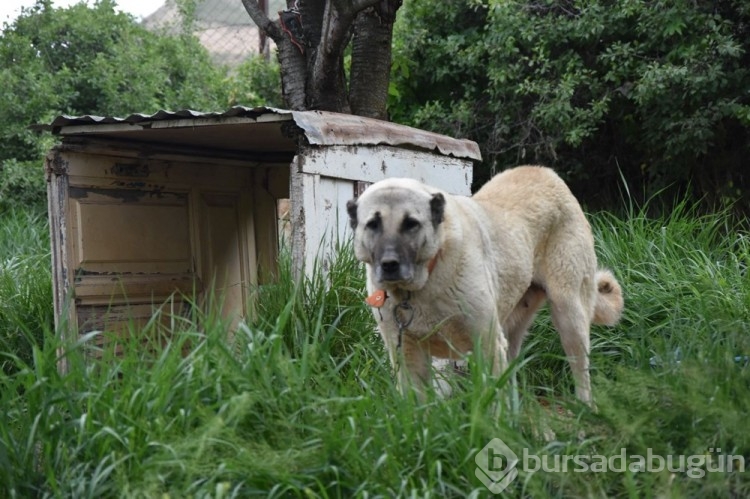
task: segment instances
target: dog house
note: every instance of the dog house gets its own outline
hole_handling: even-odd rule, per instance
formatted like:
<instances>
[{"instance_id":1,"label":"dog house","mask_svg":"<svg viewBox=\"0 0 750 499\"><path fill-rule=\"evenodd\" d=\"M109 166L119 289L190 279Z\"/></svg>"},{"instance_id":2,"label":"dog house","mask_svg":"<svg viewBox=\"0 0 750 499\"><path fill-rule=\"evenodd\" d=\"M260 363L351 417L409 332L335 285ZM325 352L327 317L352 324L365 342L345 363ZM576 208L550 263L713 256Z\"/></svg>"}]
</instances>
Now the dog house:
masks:
<instances>
[{"instance_id":1,"label":"dog house","mask_svg":"<svg viewBox=\"0 0 750 499\"><path fill-rule=\"evenodd\" d=\"M328 259L332 242L349 230L345 203L368 183L396 175L415 178L457 194L469 194L474 161L481 159L477 144L377 120L326 112L295 112L276 109L235 107L223 113L173 112L161 111L152 115L134 114L128 117L62 116L43 128L58 136L61 142L50 150L46 162L51 233L56 326L64 335L122 328L125 324L147 320L164 300L199 295L210 290L222 296L222 313L234 322L245 315L256 287L273 278L279 252L277 201L288 198L291 209L291 252L297 276Z\"/></svg>"}]
</instances>

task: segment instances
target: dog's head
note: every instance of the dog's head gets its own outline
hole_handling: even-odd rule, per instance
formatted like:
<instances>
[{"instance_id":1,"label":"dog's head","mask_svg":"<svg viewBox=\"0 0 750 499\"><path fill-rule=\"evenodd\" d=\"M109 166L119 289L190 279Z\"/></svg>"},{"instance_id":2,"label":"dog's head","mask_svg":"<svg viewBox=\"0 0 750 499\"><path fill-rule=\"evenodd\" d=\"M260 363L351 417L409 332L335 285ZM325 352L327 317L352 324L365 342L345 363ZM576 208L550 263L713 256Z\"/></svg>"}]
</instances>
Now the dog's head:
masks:
<instances>
[{"instance_id":1,"label":"dog's head","mask_svg":"<svg viewBox=\"0 0 750 499\"><path fill-rule=\"evenodd\" d=\"M386 180L373 184L356 200L348 201L347 208L354 233L354 247L356 257L370 266L370 279L377 288L413 290L421 289L425 284L429 275L428 264L440 250L442 225L446 201L443 195L414 180L398 178Z\"/></svg>"}]
</instances>

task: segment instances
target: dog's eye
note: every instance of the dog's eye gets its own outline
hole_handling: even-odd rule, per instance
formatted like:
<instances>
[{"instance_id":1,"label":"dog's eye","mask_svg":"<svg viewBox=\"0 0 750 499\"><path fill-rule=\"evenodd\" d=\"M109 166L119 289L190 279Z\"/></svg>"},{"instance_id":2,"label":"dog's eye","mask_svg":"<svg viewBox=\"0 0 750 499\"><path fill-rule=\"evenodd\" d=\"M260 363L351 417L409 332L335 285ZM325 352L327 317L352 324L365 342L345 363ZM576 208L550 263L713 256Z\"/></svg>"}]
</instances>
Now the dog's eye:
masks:
<instances>
[{"instance_id":1,"label":"dog's eye","mask_svg":"<svg viewBox=\"0 0 750 499\"><path fill-rule=\"evenodd\" d=\"M374 218L370 220L365 224L365 228L369 230L376 231L379 229L380 225L380 219L378 218Z\"/></svg>"},{"instance_id":2,"label":"dog's eye","mask_svg":"<svg viewBox=\"0 0 750 499\"><path fill-rule=\"evenodd\" d=\"M402 225L402 230L405 231L412 231L417 229L421 227L421 223L417 220L413 218L409 217L408 217L403 220Z\"/></svg>"}]
</instances>

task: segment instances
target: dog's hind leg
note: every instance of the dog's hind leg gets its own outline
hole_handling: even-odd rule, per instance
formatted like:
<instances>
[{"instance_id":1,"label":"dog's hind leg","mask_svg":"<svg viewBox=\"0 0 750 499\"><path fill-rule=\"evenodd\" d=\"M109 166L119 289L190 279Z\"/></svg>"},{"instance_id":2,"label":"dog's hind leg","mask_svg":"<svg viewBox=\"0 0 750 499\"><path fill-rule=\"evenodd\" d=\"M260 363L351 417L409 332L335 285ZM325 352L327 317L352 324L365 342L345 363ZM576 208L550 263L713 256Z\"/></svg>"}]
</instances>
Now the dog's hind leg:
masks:
<instances>
[{"instance_id":1,"label":"dog's hind leg","mask_svg":"<svg viewBox=\"0 0 750 499\"><path fill-rule=\"evenodd\" d=\"M545 290L542 287L532 283L514 309L504 322L503 326L505 331L508 342L508 361L514 360L520 352L523 341L534 318L538 310L544 302L546 298Z\"/></svg>"},{"instance_id":2,"label":"dog's hind leg","mask_svg":"<svg viewBox=\"0 0 750 499\"><path fill-rule=\"evenodd\" d=\"M556 297L550 296L552 320L560 336L563 348L569 361L576 385L576 395L582 401L588 404L592 403L591 387L589 369L589 353L590 343L589 336L590 320L585 312L582 304L579 299L568 297Z\"/></svg>"},{"instance_id":3,"label":"dog's hind leg","mask_svg":"<svg viewBox=\"0 0 750 499\"><path fill-rule=\"evenodd\" d=\"M490 363L492 377L498 378L507 368L508 352L508 343L502 326L500 322L496 320L494 326L485 330L478 338L479 342L477 351L485 355L484 359Z\"/></svg>"}]
</instances>

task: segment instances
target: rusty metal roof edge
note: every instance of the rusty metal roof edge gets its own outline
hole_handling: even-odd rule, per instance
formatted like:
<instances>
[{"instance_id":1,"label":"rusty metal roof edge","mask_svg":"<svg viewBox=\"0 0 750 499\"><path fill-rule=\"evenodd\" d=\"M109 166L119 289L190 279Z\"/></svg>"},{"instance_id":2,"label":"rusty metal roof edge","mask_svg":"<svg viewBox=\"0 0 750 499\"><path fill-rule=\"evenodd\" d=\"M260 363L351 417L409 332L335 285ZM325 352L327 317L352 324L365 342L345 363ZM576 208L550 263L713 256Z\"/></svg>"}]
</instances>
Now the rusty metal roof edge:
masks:
<instances>
[{"instance_id":1,"label":"rusty metal roof edge","mask_svg":"<svg viewBox=\"0 0 750 499\"><path fill-rule=\"evenodd\" d=\"M87 115L73 116L64 114L56 117L50 124L35 124L30 127L37 130L51 131L56 134L60 128L68 126L108 124L128 124L133 125L148 122L179 119L215 118L228 117L241 117L256 118L261 115L271 113L292 115L290 111L269 107L259 107L251 108L243 106L234 106L223 112L201 112L188 109L175 111L159 110L152 114L138 113L131 114L126 117Z\"/></svg>"},{"instance_id":2,"label":"rusty metal roof edge","mask_svg":"<svg viewBox=\"0 0 750 499\"><path fill-rule=\"evenodd\" d=\"M437 151L444 155L481 161L481 152L476 142L465 139L458 139L404 125L348 114L318 111L291 111L295 123L303 129L309 142L316 145L377 145L410 146L431 151Z\"/></svg>"},{"instance_id":3,"label":"rusty metal roof edge","mask_svg":"<svg viewBox=\"0 0 750 499\"><path fill-rule=\"evenodd\" d=\"M376 145L409 146L456 157L480 161L481 155L478 145L473 141L465 139L457 139L443 135L389 122L347 114L319 111L293 111L270 107L256 107L234 106L223 112L203 112L187 109L178 111L160 110L152 114L135 113L123 118L110 116L83 115L79 116L61 115L55 118L51 123L32 125L31 129L49 131L55 134L60 134L62 128L85 125L137 125L167 120L194 119L248 118L254 121L267 114L275 114L281 116L289 116L304 132L309 142L314 145Z\"/></svg>"}]
</instances>

